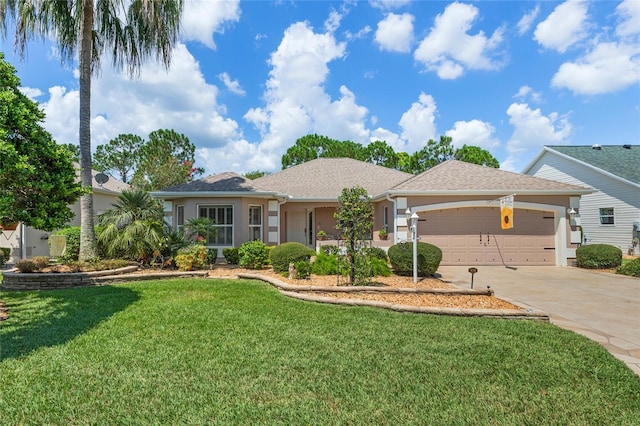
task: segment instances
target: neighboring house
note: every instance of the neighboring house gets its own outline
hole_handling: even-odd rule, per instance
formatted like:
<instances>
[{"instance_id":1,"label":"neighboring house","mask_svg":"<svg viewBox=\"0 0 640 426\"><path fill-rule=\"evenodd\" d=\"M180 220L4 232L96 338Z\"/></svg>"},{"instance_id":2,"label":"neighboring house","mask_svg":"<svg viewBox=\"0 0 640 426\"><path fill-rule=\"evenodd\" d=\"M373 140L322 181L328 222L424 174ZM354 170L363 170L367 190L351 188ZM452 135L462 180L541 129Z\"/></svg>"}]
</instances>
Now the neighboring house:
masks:
<instances>
[{"instance_id":1,"label":"neighboring house","mask_svg":"<svg viewBox=\"0 0 640 426\"><path fill-rule=\"evenodd\" d=\"M339 238L334 215L342 189L358 185L366 189L374 204L374 244L383 247L410 239L407 212L419 214L418 234L421 241L435 244L443 250L443 265L566 265L568 257L575 256L571 249L568 210L571 199L592 192L589 188L524 175L452 160L440 164L417 176L348 158L320 158L251 181L235 173L223 173L150 194L163 202L167 221L178 229L191 217L209 217L218 224L218 233L207 241L208 246L217 248L238 247L244 242L259 239L270 245L293 241L317 248L316 235L320 229ZM500 197L515 194L514 229L501 230ZM389 241L381 241L378 233L382 228L388 232Z\"/></svg>"},{"instance_id":2,"label":"neighboring house","mask_svg":"<svg viewBox=\"0 0 640 426\"><path fill-rule=\"evenodd\" d=\"M49 250L48 237L54 232L46 232L27 226L23 224L19 224L16 230L10 231L3 231L0 235L0 247L7 247L11 248L11 255L8 263L14 263L20 259L30 258L36 256L49 256ZM95 216L111 208L113 203L117 200L122 191L129 188L129 185L110 176L107 182L100 184L96 181L95 176L101 172L93 171L93 207ZM76 216L68 223L68 226L80 226L80 202L78 201L70 207Z\"/></svg>"},{"instance_id":3,"label":"neighboring house","mask_svg":"<svg viewBox=\"0 0 640 426\"><path fill-rule=\"evenodd\" d=\"M595 145L593 146L545 146L524 170L525 174L572 184L593 187L595 191L582 197L578 205L573 206L579 215L575 226L582 226L582 244L602 243L617 246L625 253L629 251L634 237L640 237L640 145Z\"/></svg>"}]
</instances>

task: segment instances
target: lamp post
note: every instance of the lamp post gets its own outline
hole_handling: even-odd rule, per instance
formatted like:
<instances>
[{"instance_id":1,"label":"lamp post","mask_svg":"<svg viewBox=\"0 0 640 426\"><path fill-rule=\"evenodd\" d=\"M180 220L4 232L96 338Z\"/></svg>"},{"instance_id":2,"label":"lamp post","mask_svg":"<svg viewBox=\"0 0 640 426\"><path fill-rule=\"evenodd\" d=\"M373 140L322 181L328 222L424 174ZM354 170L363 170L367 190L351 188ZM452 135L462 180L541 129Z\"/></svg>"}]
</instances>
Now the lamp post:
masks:
<instances>
[{"instance_id":1,"label":"lamp post","mask_svg":"<svg viewBox=\"0 0 640 426\"><path fill-rule=\"evenodd\" d=\"M414 284L417 283L417 225L419 217L416 212L411 213L411 211L408 207L405 213L408 216L410 216L411 222L411 228L413 248L413 280Z\"/></svg>"}]
</instances>

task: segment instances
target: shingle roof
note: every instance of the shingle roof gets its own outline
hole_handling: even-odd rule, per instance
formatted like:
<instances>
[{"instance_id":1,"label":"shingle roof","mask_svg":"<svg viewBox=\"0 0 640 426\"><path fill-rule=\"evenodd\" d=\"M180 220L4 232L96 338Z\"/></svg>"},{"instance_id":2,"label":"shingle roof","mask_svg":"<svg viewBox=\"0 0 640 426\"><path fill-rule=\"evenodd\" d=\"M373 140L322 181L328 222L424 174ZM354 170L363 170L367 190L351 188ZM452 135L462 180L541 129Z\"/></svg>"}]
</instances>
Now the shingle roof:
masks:
<instances>
[{"instance_id":1,"label":"shingle roof","mask_svg":"<svg viewBox=\"0 0 640 426\"><path fill-rule=\"evenodd\" d=\"M628 145L629 149L624 148L623 145L603 145L598 149L593 149L592 146L546 146L548 150L560 153L632 182L640 184L640 145Z\"/></svg>"},{"instance_id":2,"label":"shingle roof","mask_svg":"<svg viewBox=\"0 0 640 426\"><path fill-rule=\"evenodd\" d=\"M525 193L548 192L569 193L573 192L578 193L590 192L588 188L535 177L455 160L448 160L410 179L395 186L389 191L390 193L407 192L439 193L453 191L463 191L469 193Z\"/></svg>"},{"instance_id":3,"label":"shingle roof","mask_svg":"<svg viewBox=\"0 0 640 426\"><path fill-rule=\"evenodd\" d=\"M255 181L250 180L245 177L233 172L226 172L208 176L204 178L165 189L161 191L174 193L183 192L187 193L196 192L264 192L264 190L254 183Z\"/></svg>"},{"instance_id":4,"label":"shingle roof","mask_svg":"<svg viewBox=\"0 0 640 426\"><path fill-rule=\"evenodd\" d=\"M289 195L294 199L315 199L336 200L340 195L343 188L350 188L357 185L363 187L371 197L376 197L395 185L412 177L411 174L368 163L348 158L319 158L257 179L254 182L261 187L266 188Z\"/></svg>"}]
</instances>

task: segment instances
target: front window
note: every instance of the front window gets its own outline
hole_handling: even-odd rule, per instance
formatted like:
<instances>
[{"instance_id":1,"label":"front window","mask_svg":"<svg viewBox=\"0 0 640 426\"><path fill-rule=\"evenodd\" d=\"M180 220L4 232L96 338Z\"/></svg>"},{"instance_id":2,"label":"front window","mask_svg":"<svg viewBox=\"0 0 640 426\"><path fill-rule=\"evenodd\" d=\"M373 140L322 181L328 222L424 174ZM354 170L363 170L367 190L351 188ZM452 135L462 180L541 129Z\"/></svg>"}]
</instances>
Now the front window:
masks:
<instances>
[{"instance_id":1,"label":"front window","mask_svg":"<svg viewBox=\"0 0 640 426\"><path fill-rule=\"evenodd\" d=\"M216 225L216 232L214 236L208 236L207 241L207 245L220 246L233 246L233 206L229 205L218 205L214 206L200 206L199 211L199 217L205 217L211 219Z\"/></svg>"},{"instance_id":2,"label":"front window","mask_svg":"<svg viewBox=\"0 0 640 426\"><path fill-rule=\"evenodd\" d=\"M249 206L249 237L251 241L258 240L262 241L262 206Z\"/></svg>"},{"instance_id":3,"label":"front window","mask_svg":"<svg viewBox=\"0 0 640 426\"><path fill-rule=\"evenodd\" d=\"M600 213L600 224L605 225L614 225L614 208L612 207L610 208L601 208L599 209Z\"/></svg>"}]
</instances>

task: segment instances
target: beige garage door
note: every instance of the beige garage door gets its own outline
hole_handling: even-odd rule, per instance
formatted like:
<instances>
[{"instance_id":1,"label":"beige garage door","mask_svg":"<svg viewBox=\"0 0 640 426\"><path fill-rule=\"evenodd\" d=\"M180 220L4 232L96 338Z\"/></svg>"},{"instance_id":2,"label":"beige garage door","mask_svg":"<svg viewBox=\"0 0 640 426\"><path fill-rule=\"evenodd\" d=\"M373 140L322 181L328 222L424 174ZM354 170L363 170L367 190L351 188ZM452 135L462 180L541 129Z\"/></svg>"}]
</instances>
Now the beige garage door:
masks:
<instances>
[{"instance_id":1,"label":"beige garage door","mask_svg":"<svg viewBox=\"0 0 640 426\"><path fill-rule=\"evenodd\" d=\"M501 230L499 209L478 207L421 212L418 228L421 241L434 244L442 249L443 253L442 265L555 265L555 237L553 212L545 212L533 210L516 209L514 213L514 228L510 230Z\"/></svg>"}]
</instances>

